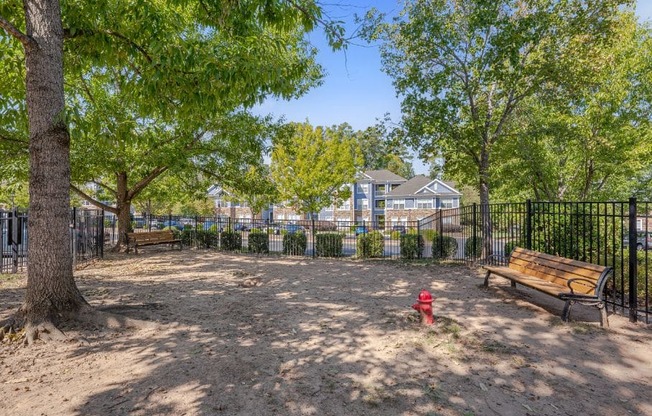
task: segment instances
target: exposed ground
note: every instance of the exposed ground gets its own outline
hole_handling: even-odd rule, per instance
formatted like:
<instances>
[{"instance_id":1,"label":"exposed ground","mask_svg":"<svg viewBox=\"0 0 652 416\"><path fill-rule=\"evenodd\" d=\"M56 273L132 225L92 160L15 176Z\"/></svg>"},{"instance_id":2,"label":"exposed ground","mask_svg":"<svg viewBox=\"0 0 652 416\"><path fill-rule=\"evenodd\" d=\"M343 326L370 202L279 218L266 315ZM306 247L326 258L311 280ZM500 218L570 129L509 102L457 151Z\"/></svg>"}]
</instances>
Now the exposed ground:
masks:
<instances>
[{"instance_id":1,"label":"exposed ground","mask_svg":"<svg viewBox=\"0 0 652 416\"><path fill-rule=\"evenodd\" d=\"M597 309L576 305L570 325L560 322L561 302L528 290L510 288L508 282L493 277L490 290L481 290L481 272L461 266L406 265L402 263L341 261L233 256L204 251L175 251L153 248L137 256L114 256L77 272L78 285L89 302L100 309L160 323L158 330L110 330L94 328L68 330L69 343L37 343L30 348L0 344L0 414L5 415L414 415L652 415L652 328L633 324L621 316L610 315L611 329L600 329ZM0 319L8 317L18 306L24 291L25 278L2 275L0 279ZM422 287L434 293L436 324L430 328L422 328L411 306Z\"/></svg>"}]
</instances>

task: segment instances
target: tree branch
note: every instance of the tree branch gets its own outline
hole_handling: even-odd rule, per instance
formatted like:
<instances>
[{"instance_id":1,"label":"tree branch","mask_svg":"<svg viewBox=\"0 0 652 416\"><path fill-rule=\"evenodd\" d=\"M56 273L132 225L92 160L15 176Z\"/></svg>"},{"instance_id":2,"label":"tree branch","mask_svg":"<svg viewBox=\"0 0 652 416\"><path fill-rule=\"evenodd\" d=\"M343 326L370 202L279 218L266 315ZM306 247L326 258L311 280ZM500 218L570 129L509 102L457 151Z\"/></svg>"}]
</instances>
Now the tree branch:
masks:
<instances>
[{"instance_id":1,"label":"tree branch","mask_svg":"<svg viewBox=\"0 0 652 416\"><path fill-rule=\"evenodd\" d=\"M16 38L23 45L26 50L32 48L37 48L38 44L32 37L27 35L23 33L17 28L1 16L0 17L0 27L4 29L8 34Z\"/></svg>"},{"instance_id":2,"label":"tree branch","mask_svg":"<svg viewBox=\"0 0 652 416\"><path fill-rule=\"evenodd\" d=\"M117 215L119 213L118 208L112 207L97 200L93 198L71 183L70 188L81 197L92 204L104 210L112 213Z\"/></svg>"},{"instance_id":3,"label":"tree branch","mask_svg":"<svg viewBox=\"0 0 652 416\"><path fill-rule=\"evenodd\" d=\"M91 182L101 187L106 190L112 194L117 197L117 191L113 188L103 183L96 180L91 180Z\"/></svg>"},{"instance_id":4,"label":"tree branch","mask_svg":"<svg viewBox=\"0 0 652 416\"><path fill-rule=\"evenodd\" d=\"M133 199L150 183L156 178L169 169L167 166L163 166L156 168L148 175L137 183L132 189L128 191L127 196L127 200L131 201Z\"/></svg>"},{"instance_id":5,"label":"tree branch","mask_svg":"<svg viewBox=\"0 0 652 416\"><path fill-rule=\"evenodd\" d=\"M101 30L97 31L91 30L78 30L74 32L70 29L64 29L64 39L70 39L85 36L92 36L98 34L106 34L119 39L131 46L143 55L148 62L153 62L153 60L145 48L140 45L126 36L118 32L110 30Z\"/></svg>"}]
</instances>

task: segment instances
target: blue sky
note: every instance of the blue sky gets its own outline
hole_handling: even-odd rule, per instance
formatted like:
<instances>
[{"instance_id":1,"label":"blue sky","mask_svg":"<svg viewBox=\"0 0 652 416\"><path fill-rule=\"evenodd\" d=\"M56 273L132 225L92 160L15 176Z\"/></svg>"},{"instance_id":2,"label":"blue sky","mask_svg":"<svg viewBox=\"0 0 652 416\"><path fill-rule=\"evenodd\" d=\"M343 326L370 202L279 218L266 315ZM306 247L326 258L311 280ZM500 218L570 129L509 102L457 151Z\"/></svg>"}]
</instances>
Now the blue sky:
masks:
<instances>
[{"instance_id":1,"label":"blue sky","mask_svg":"<svg viewBox=\"0 0 652 416\"><path fill-rule=\"evenodd\" d=\"M263 114L272 114L277 117L284 116L287 121L302 121L309 120L312 125L332 125L346 122L357 130L362 130L376 123L377 119L382 119L385 113L389 113L393 120L400 120L400 102L396 95L390 78L381 71L380 55L377 47L365 45L363 41L357 41L345 51L332 52L320 32L316 30L309 39L319 50L318 61L325 69L327 74L321 86L314 89L299 99L291 101L268 100L254 111ZM383 12L393 15L401 11L398 0L341 0L341 6L336 3L329 3L329 17L348 22L347 30L354 30L353 18L355 14L361 15L372 6ZM643 19L652 20L652 0L637 0L637 14ZM427 173L427 167L416 159L413 161L416 173Z\"/></svg>"}]
</instances>

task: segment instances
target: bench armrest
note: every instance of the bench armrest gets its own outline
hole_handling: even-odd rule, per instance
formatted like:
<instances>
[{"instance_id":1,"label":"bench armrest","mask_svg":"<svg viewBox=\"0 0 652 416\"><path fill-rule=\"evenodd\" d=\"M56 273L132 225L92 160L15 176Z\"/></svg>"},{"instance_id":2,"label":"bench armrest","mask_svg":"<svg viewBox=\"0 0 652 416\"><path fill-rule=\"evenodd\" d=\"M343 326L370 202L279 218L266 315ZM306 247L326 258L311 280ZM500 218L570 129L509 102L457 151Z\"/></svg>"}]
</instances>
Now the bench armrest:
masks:
<instances>
[{"instance_id":1,"label":"bench armrest","mask_svg":"<svg viewBox=\"0 0 652 416\"><path fill-rule=\"evenodd\" d=\"M597 287L595 282L591 280L583 278L570 278L572 279L568 279L566 283L571 292L571 294L575 294L573 289L570 284L576 281L580 281L585 282L592 286L593 286L594 290Z\"/></svg>"}]
</instances>

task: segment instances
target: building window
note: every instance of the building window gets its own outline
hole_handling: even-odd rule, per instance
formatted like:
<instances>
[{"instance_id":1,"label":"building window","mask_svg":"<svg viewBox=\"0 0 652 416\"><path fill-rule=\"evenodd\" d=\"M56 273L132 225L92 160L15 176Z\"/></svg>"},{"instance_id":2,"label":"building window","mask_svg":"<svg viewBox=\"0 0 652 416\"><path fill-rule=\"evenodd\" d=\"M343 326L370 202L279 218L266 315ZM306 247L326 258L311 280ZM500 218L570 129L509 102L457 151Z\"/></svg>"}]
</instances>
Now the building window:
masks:
<instances>
[{"instance_id":1,"label":"building window","mask_svg":"<svg viewBox=\"0 0 652 416\"><path fill-rule=\"evenodd\" d=\"M401 209L405 209L405 200L394 200L393 202L392 209L396 210Z\"/></svg>"},{"instance_id":2,"label":"building window","mask_svg":"<svg viewBox=\"0 0 652 416\"><path fill-rule=\"evenodd\" d=\"M368 209L368 200L366 199L358 199L356 203L356 209L360 210L364 210Z\"/></svg>"},{"instance_id":3,"label":"building window","mask_svg":"<svg viewBox=\"0 0 652 416\"><path fill-rule=\"evenodd\" d=\"M339 210L350 210L351 206L350 204L350 200L346 199L348 200L343 201L343 203L339 206L336 208Z\"/></svg>"},{"instance_id":4,"label":"building window","mask_svg":"<svg viewBox=\"0 0 652 416\"><path fill-rule=\"evenodd\" d=\"M637 231L643 231L643 219L637 219L636 222L636 227Z\"/></svg>"},{"instance_id":5,"label":"building window","mask_svg":"<svg viewBox=\"0 0 652 416\"><path fill-rule=\"evenodd\" d=\"M357 192L360 193L364 193L364 194L368 193L369 187L368 189L368 184L358 184L357 187Z\"/></svg>"},{"instance_id":6,"label":"building window","mask_svg":"<svg viewBox=\"0 0 652 416\"><path fill-rule=\"evenodd\" d=\"M380 194L384 194L386 190L386 188L385 184L378 184L380 185L376 185L376 193Z\"/></svg>"},{"instance_id":7,"label":"building window","mask_svg":"<svg viewBox=\"0 0 652 416\"><path fill-rule=\"evenodd\" d=\"M432 200L417 200L417 208L422 209L432 209L433 207L433 205Z\"/></svg>"},{"instance_id":8,"label":"building window","mask_svg":"<svg viewBox=\"0 0 652 416\"><path fill-rule=\"evenodd\" d=\"M380 209L384 209L386 204L385 200L376 200L375 203L375 207Z\"/></svg>"},{"instance_id":9,"label":"building window","mask_svg":"<svg viewBox=\"0 0 652 416\"><path fill-rule=\"evenodd\" d=\"M439 206L442 208L453 208L453 199L442 199L440 202L441 205Z\"/></svg>"}]
</instances>

